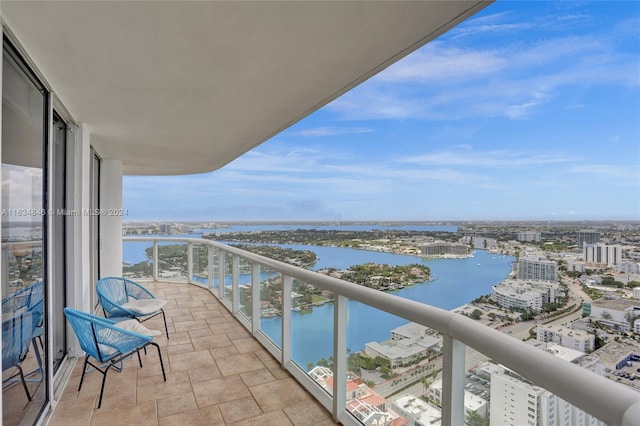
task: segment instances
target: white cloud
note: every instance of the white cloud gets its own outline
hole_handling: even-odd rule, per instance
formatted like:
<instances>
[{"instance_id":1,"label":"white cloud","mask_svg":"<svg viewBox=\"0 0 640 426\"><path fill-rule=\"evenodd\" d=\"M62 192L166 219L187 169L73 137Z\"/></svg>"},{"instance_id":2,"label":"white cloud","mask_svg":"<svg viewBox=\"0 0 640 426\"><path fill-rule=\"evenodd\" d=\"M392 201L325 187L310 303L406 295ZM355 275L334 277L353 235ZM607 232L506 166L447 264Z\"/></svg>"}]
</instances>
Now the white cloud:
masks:
<instances>
[{"instance_id":1,"label":"white cloud","mask_svg":"<svg viewBox=\"0 0 640 426\"><path fill-rule=\"evenodd\" d=\"M471 117L492 117L503 116L512 119L525 119L546 104L563 98L557 95L562 89L581 87L589 89L619 85L639 87L637 55L624 53L617 50L621 41L610 35L600 33L596 36L548 37L526 42L518 41L504 43L496 47L474 48L464 45L458 46L450 41L434 41L328 105L326 109L338 114L340 118L350 120L383 119L408 119L455 120Z\"/></svg>"},{"instance_id":2,"label":"white cloud","mask_svg":"<svg viewBox=\"0 0 640 426\"><path fill-rule=\"evenodd\" d=\"M442 151L431 154L420 155L398 159L397 162L412 164L443 166L457 166L491 168L516 168L526 166L537 166L551 164L566 163L571 161L575 161L575 156L571 156L560 153L545 153L523 152L500 150L495 150L483 152L474 151L469 147L465 146L462 150Z\"/></svg>"},{"instance_id":3,"label":"white cloud","mask_svg":"<svg viewBox=\"0 0 640 426\"><path fill-rule=\"evenodd\" d=\"M360 134L373 132L374 130L370 128L364 127L317 127L315 128L302 130L300 131L287 133L294 136L316 137L317 136L335 136L349 134Z\"/></svg>"},{"instance_id":4,"label":"white cloud","mask_svg":"<svg viewBox=\"0 0 640 426\"><path fill-rule=\"evenodd\" d=\"M532 109L545 103L550 97L549 95L543 92L533 92L529 100L523 103L516 105L512 105L507 108L505 113L509 118L516 119L520 119L524 118L530 114Z\"/></svg>"},{"instance_id":5,"label":"white cloud","mask_svg":"<svg viewBox=\"0 0 640 426\"><path fill-rule=\"evenodd\" d=\"M593 163L575 166L569 169L569 173L582 174L594 180L599 181L606 180L616 185L620 185L640 187L640 170L637 165L632 166L622 165L599 164Z\"/></svg>"},{"instance_id":6,"label":"white cloud","mask_svg":"<svg viewBox=\"0 0 640 426\"><path fill-rule=\"evenodd\" d=\"M447 46L441 42L434 41L401 61L391 66L373 79L373 81L390 82L429 82L454 79L462 81L492 74L505 68L509 60L503 56L499 52L490 50L466 49Z\"/></svg>"}]
</instances>

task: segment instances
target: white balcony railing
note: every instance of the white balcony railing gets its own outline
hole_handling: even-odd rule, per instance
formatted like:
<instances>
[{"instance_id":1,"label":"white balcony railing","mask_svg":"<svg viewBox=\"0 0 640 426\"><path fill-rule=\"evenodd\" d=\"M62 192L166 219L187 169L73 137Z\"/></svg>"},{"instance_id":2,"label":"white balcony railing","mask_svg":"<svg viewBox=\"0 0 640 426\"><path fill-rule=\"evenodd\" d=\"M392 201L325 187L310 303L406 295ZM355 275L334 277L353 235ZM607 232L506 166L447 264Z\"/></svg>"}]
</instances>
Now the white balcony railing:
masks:
<instances>
[{"instance_id":1,"label":"white balcony railing","mask_svg":"<svg viewBox=\"0 0 640 426\"><path fill-rule=\"evenodd\" d=\"M267 350L271 352L291 374L331 412L335 420L347 424L359 424L355 416L347 410L346 382L347 378L347 301L352 300L436 330L443 336L442 371L442 425L464 425L464 411L465 347L473 348L494 361L505 366L578 408L610 425L635 426L640 418L640 393L545 352L536 350L523 342L461 315L287 264L216 242L200 239L124 237L124 243L149 242L152 247L152 271L148 279L168 281L175 280L208 287ZM299 366L292 360L292 284L294 280L333 293L333 389L328 392L323 389ZM281 278L281 344L276 344L261 328L261 275L265 270ZM157 256L163 244L185 244L187 263L185 268L165 271ZM198 273L207 279L193 280ZM241 285L244 293L241 298Z\"/></svg>"}]
</instances>

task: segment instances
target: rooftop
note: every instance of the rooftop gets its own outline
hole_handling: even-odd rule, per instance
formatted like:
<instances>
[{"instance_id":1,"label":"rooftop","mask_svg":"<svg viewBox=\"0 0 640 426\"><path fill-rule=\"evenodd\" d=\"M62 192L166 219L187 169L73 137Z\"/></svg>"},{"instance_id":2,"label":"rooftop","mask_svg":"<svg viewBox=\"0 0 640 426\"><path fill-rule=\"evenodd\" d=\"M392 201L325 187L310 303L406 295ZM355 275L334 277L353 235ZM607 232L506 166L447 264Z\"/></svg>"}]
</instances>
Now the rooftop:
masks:
<instances>
[{"instance_id":1,"label":"rooftop","mask_svg":"<svg viewBox=\"0 0 640 426\"><path fill-rule=\"evenodd\" d=\"M557 324L544 324L537 327L541 330L549 331L571 337L583 339L589 337L589 333L585 330L573 329L569 327Z\"/></svg>"},{"instance_id":2,"label":"rooftop","mask_svg":"<svg viewBox=\"0 0 640 426\"><path fill-rule=\"evenodd\" d=\"M552 342L543 342L535 340L527 340L526 343L538 349L543 350L557 357L569 362L577 362L587 355L583 352L569 348L563 346Z\"/></svg>"},{"instance_id":3,"label":"rooftop","mask_svg":"<svg viewBox=\"0 0 640 426\"><path fill-rule=\"evenodd\" d=\"M604 365L608 368L615 369L617 364L631 354L638 353L638 347L622 342L611 341L592 353L593 356L597 356Z\"/></svg>"},{"instance_id":4,"label":"rooftop","mask_svg":"<svg viewBox=\"0 0 640 426\"><path fill-rule=\"evenodd\" d=\"M161 336L153 339L160 345L168 380L163 382L157 352L153 349L143 356L143 368L139 367L135 359L126 361L123 372L109 372L106 382L102 407L96 410L102 375L87 373L81 392L77 391L83 363L77 362L50 421L49 426L94 425L111 425L116 418L120 424L159 425L231 424L236 425L334 425L330 414L280 366L279 362L259 344L209 291L192 285L155 282L144 284L158 296L169 301L165 309L170 339ZM144 323L150 329L163 329L162 318L157 318Z\"/></svg>"},{"instance_id":5,"label":"rooftop","mask_svg":"<svg viewBox=\"0 0 640 426\"><path fill-rule=\"evenodd\" d=\"M611 299L601 298L591 302L592 307L593 306L622 311L639 305L637 300L617 299Z\"/></svg>"}]
</instances>

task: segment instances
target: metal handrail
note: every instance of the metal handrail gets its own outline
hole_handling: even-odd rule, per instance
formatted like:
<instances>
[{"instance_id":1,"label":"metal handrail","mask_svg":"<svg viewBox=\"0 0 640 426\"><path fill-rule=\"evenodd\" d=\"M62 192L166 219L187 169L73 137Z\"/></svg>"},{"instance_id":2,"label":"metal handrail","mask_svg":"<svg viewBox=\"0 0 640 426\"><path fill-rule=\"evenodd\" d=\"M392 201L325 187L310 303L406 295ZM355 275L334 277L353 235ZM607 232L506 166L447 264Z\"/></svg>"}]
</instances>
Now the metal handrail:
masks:
<instances>
[{"instance_id":1,"label":"metal handrail","mask_svg":"<svg viewBox=\"0 0 640 426\"><path fill-rule=\"evenodd\" d=\"M534 349L525 343L492 328L478 323L462 315L379 291L268 258L217 242L203 239L125 237L122 241L165 241L181 243L206 244L245 259L306 283L332 292L337 296L342 296L431 328L484 354L580 409L610 425L632 426L637 425L640 418L640 393L543 351L538 351L532 356Z\"/></svg>"}]
</instances>

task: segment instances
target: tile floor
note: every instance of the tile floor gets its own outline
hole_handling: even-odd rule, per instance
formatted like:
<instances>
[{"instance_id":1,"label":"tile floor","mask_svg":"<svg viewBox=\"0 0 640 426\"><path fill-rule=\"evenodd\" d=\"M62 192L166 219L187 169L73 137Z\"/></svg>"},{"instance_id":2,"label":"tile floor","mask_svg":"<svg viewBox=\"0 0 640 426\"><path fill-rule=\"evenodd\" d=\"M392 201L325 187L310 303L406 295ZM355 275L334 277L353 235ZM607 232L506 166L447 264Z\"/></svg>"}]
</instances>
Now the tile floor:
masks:
<instances>
[{"instance_id":1,"label":"tile floor","mask_svg":"<svg viewBox=\"0 0 640 426\"><path fill-rule=\"evenodd\" d=\"M192 285L154 282L145 284L157 297L169 300L165 309L170 339L163 335L153 339L160 345L168 381L163 382L156 349L150 346L140 368L136 359L128 360L122 372L110 371L107 377L101 409L96 409L102 375L96 372L87 374L81 391L77 392L82 366L81 359L77 363L61 398L48 424L52 426L93 425L220 425L334 425L331 415L279 365L277 361L251 336L207 290ZM162 318L158 317L144 323L149 328L163 330Z\"/></svg>"}]
</instances>

